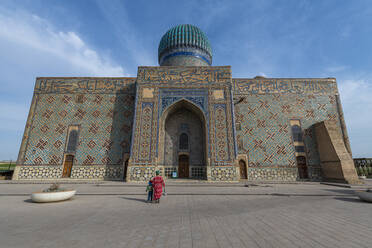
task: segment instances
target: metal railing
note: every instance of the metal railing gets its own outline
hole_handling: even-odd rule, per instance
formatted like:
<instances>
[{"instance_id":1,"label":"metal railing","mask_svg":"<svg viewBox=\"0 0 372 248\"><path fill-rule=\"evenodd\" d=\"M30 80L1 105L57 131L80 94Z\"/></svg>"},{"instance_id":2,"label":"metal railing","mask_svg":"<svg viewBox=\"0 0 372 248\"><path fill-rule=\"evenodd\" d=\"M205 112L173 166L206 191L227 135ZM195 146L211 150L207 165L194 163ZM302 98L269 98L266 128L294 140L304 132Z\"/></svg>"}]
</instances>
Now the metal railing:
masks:
<instances>
[{"instance_id":1,"label":"metal railing","mask_svg":"<svg viewBox=\"0 0 372 248\"><path fill-rule=\"evenodd\" d=\"M206 178L206 166L189 166L189 177L192 178L198 179L202 179ZM164 176L167 178L177 178L178 176L178 166L164 166ZM173 176L176 175L176 177ZM174 174L175 173L177 174Z\"/></svg>"}]
</instances>

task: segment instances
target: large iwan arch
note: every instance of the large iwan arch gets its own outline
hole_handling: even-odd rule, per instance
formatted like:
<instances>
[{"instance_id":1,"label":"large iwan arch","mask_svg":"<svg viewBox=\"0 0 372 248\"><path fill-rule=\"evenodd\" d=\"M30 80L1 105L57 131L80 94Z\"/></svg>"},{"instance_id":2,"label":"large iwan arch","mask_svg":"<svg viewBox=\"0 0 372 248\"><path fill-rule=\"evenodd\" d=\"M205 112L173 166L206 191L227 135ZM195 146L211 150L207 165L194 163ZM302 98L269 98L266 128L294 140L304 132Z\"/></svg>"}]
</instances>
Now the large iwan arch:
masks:
<instances>
[{"instance_id":1,"label":"large iwan arch","mask_svg":"<svg viewBox=\"0 0 372 248\"><path fill-rule=\"evenodd\" d=\"M165 109L160 118L159 127L159 140L158 165L164 166L165 175L170 176L170 172L177 172L178 177L183 178L206 178L207 160L208 162L207 153L207 128L205 115L201 109L193 103L185 99L181 99Z\"/></svg>"}]
</instances>

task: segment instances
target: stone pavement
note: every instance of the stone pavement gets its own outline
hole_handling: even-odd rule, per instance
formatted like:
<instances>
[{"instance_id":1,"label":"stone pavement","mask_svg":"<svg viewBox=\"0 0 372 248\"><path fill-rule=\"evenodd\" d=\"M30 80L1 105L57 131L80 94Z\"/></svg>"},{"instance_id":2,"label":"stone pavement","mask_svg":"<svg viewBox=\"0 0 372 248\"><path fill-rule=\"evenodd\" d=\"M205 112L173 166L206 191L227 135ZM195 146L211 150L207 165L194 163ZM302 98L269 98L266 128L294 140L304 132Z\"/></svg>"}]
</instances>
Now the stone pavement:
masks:
<instances>
[{"instance_id":1,"label":"stone pavement","mask_svg":"<svg viewBox=\"0 0 372 248\"><path fill-rule=\"evenodd\" d=\"M144 202L145 194L143 185L130 185L117 182L102 182L98 184L67 184L62 186L78 189L79 194L72 201L44 204L30 203L29 193L45 188L46 184L0 184L0 247L217 247L372 247L372 204L361 202L353 194L353 189L337 187L315 183L291 184L263 184L247 187L240 185L221 186L215 185L168 185L167 189L168 195L162 198L160 204L148 204Z\"/></svg>"}]
</instances>

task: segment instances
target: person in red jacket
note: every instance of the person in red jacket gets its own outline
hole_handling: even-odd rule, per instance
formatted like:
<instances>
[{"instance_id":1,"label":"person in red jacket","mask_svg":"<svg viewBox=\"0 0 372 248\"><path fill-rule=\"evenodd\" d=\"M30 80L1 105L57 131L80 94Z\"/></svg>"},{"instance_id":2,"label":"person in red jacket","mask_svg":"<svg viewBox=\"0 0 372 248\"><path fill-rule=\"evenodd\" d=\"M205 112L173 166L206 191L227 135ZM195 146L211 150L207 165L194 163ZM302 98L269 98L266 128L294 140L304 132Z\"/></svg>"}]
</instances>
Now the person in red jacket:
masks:
<instances>
[{"instance_id":1,"label":"person in red jacket","mask_svg":"<svg viewBox=\"0 0 372 248\"><path fill-rule=\"evenodd\" d=\"M154 190L154 201L158 204L162 195L163 187L165 187L165 184L163 179L160 175L160 171L156 171L156 176L151 180Z\"/></svg>"}]
</instances>

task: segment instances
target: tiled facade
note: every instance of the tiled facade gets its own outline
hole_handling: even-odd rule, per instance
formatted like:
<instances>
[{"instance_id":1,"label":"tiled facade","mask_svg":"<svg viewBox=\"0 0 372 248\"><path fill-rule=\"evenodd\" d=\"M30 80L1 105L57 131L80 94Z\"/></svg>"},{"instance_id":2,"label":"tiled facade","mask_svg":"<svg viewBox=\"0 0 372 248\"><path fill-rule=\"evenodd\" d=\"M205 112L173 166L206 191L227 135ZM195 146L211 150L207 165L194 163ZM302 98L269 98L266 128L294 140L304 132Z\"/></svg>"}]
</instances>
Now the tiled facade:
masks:
<instances>
[{"instance_id":1,"label":"tiled facade","mask_svg":"<svg viewBox=\"0 0 372 248\"><path fill-rule=\"evenodd\" d=\"M126 176L127 181L147 181L159 169L164 176L172 172L172 167L177 168L178 150L168 148L178 146L177 142L167 142L176 131L177 126L188 121L170 121L176 110L185 109L196 118L188 124L195 131L194 123L201 123L202 127L197 136L203 136L196 139L190 134L192 146L198 149L198 155L189 154L193 161L190 165L190 174L211 181L238 181L240 177L238 166L239 159L243 157L246 164L248 180L267 181L294 181L299 179L294 146L291 131L290 120L299 120L304 131L304 140L309 178L315 180L321 179L321 168L313 126L317 122L328 120L335 121L340 133L344 133L344 126L335 79L232 79L230 67L178 67L139 67L137 78L38 78L20 151L14 179L57 179L62 177L68 127L73 125L78 127L78 142L71 172L70 179L121 180ZM167 136L165 127L176 123ZM127 170L124 169L126 157L129 157ZM170 150L174 153L172 159L168 158ZM205 145L193 144L204 141ZM344 141L348 145L347 136Z\"/></svg>"},{"instance_id":2,"label":"tiled facade","mask_svg":"<svg viewBox=\"0 0 372 248\"><path fill-rule=\"evenodd\" d=\"M34 96L29 118L27 122L18 162L21 166L19 172L15 177L19 179L45 179L60 178L62 174L63 161L66 148L67 132L69 125L76 125L80 128L77 148L71 173L71 179L123 179L123 153L129 153L133 119L135 94L134 87L135 79L129 78L39 78L36 83Z\"/></svg>"},{"instance_id":3,"label":"tiled facade","mask_svg":"<svg viewBox=\"0 0 372 248\"><path fill-rule=\"evenodd\" d=\"M239 153L248 155L248 178L253 180L258 179L265 179L270 180L284 178L288 180L296 180L297 176L294 146L291 135L291 128L289 122L292 119L300 120L301 126L304 131L304 139L309 176L313 179L321 179L321 173L319 157L312 125L318 122L328 120L336 121L341 133L341 122L338 107L336 102L338 95L336 84L334 79L251 79L234 79L236 97L244 100L235 106L235 117L239 128L236 135Z\"/></svg>"}]
</instances>

